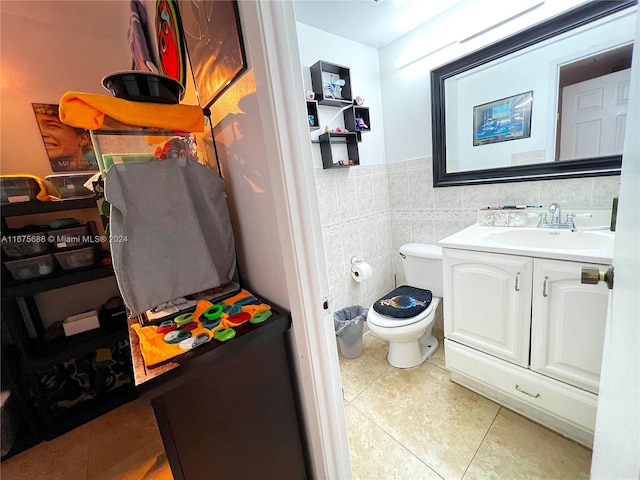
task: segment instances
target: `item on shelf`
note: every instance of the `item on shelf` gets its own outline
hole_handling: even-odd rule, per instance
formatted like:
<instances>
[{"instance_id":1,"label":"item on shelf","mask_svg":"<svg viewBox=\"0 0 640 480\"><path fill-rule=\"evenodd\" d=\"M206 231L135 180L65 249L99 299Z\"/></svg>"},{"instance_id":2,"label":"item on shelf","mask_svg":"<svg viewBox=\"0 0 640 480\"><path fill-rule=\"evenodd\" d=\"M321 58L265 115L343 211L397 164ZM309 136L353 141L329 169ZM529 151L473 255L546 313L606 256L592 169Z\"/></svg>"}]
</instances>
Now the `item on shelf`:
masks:
<instances>
[{"instance_id":1,"label":"item on shelf","mask_svg":"<svg viewBox=\"0 0 640 480\"><path fill-rule=\"evenodd\" d=\"M308 122L309 126L313 126L315 122L315 116L313 115L308 115Z\"/></svg>"},{"instance_id":2,"label":"item on shelf","mask_svg":"<svg viewBox=\"0 0 640 480\"><path fill-rule=\"evenodd\" d=\"M56 229L74 226L78 225L81 223L75 218L70 217L68 218L55 219L49 222L49 226L54 229Z\"/></svg>"},{"instance_id":3,"label":"item on shelf","mask_svg":"<svg viewBox=\"0 0 640 480\"><path fill-rule=\"evenodd\" d=\"M105 89L111 92L115 97L131 101L170 104L178 104L184 95L184 88L182 84L176 80L168 76L156 73L143 71L124 71L111 74L103 78L102 83Z\"/></svg>"},{"instance_id":4,"label":"item on shelf","mask_svg":"<svg viewBox=\"0 0 640 480\"><path fill-rule=\"evenodd\" d=\"M52 238L52 242L56 249L65 249L69 247L80 247L86 244L90 235L90 230L88 225L82 225L82 226L71 228L58 230L49 232L48 236Z\"/></svg>"},{"instance_id":5,"label":"item on shelf","mask_svg":"<svg viewBox=\"0 0 640 480\"><path fill-rule=\"evenodd\" d=\"M97 310L92 310L67 317L63 322L63 328L66 336L69 336L80 333L100 327Z\"/></svg>"},{"instance_id":6,"label":"item on shelf","mask_svg":"<svg viewBox=\"0 0 640 480\"><path fill-rule=\"evenodd\" d=\"M95 265L95 252L94 247L90 246L84 248L54 253L56 259L64 271L65 270L69 270Z\"/></svg>"},{"instance_id":7,"label":"item on shelf","mask_svg":"<svg viewBox=\"0 0 640 480\"><path fill-rule=\"evenodd\" d=\"M38 182L32 177L9 176L5 177L4 176L0 178L0 191L1 203L3 204L19 202L36 201L41 188Z\"/></svg>"},{"instance_id":8,"label":"item on shelf","mask_svg":"<svg viewBox=\"0 0 640 480\"><path fill-rule=\"evenodd\" d=\"M120 296L115 296L107 300L101 307L99 314L99 320L102 328L109 329L116 327L123 327L127 325L127 319L126 308L122 299Z\"/></svg>"},{"instance_id":9,"label":"item on shelf","mask_svg":"<svg viewBox=\"0 0 640 480\"><path fill-rule=\"evenodd\" d=\"M315 92L313 91L306 91L305 94L307 100L314 100L315 98Z\"/></svg>"},{"instance_id":10,"label":"item on shelf","mask_svg":"<svg viewBox=\"0 0 640 480\"><path fill-rule=\"evenodd\" d=\"M354 103L359 106L362 106L364 103L365 99L359 96L356 96L354 100Z\"/></svg>"},{"instance_id":11,"label":"item on shelf","mask_svg":"<svg viewBox=\"0 0 640 480\"><path fill-rule=\"evenodd\" d=\"M45 233L39 232L37 233L10 235L3 236L2 241L2 250L8 258L16 258L41 254L47 251L50 246Z\"/></svg>"},{"instance_id":12,"label":"item on shelf","mask_svg":"<svg viewBox=\"0 0 640 480\"><path fill-rule=\"evenodd\" d=\"M40 277L48 275L55 270L55 264L53 255L49 254L27 258L19 260L7 261L4 263L15 280L26 280Z\"/></svg>"},{"instance_id":13,"label":"item on shelf","mask_svg":"<svg viewBox=\"0 0 640 480\"><path fill-rule=\"evenodd\" d=\"M359 130L368 129L368 125L366 124L362 118L356 118L355 120L356 126L356 130Z\"/></svg>"},{"instance_id":14,"label":"item on shelf","mask_svg":"<svg viewBox=\"0 0 640 480\"><path fill-rule=\"evenodd\" d=\"M84 185L95 173L84 173L72 174L68 174L57 174L45 176L45 179L53 185L60 198L67 198L83 196L94 196L94 192L84 186Z\"/></svg>"},{"instance_id":15,"label":"item on shelf","mask_svg":"<svg viewBox=\"0 0 640 480\"><path fill-rule=\"evenodd\" d=\"M323 81L323 94L325 98L338 99L342 99L342 88L345 84L345 80L339 79L335 81L333 79L329 82Z\"/></svg>"}]
</instances>

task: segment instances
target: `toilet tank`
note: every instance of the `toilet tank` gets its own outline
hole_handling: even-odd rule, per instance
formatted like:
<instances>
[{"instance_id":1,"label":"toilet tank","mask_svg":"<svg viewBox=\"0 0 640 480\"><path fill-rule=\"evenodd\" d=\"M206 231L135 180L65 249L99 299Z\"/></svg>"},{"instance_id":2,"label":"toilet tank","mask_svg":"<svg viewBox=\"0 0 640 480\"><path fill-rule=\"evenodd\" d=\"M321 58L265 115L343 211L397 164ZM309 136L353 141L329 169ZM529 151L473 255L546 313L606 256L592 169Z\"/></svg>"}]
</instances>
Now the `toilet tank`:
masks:
<instances>
[{"instance_id":1,"label":"toilet tank","mask_svg":"<svg viewBox=\"0 0 640 480\"><path fill-rule=\"evenodd\" d=\"M403 268L408 285L424 289L430 290L435 297L442 297L442 248L436 245L428 244L411 243L401 246L399 251L403 259Z\"/></svg>"}]
</instances>

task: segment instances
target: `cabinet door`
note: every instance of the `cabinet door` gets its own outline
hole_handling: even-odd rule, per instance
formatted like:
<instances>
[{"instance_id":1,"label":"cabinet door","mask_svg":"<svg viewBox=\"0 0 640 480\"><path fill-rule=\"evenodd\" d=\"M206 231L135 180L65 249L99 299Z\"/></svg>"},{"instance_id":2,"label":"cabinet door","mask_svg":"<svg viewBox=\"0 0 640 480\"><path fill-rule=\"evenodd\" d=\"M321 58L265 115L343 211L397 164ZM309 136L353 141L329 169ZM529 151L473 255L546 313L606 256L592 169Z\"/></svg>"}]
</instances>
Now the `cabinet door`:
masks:
<instances>
[{"instance_id":1,"label":"cabinet door","mask_svg":"<svg viewBox=\"0 0 640 480\"><path fill-rule=\"evenodd\" d=\"M598 389L603 348L603 343L609 296L609 291L604 283L593 285L580 284L581 270L583 266L599 267L601 271L606 270L607 266L542 259L534 259L534 277L531 338L531 368L538 372L587 390L596 393Z\"/></svg>"},{"instance_id":2,"label":"cabinet door","mask_svg":"<svg viewBox=\"0 0 640 480\"><path fill-rule=\"evenodd\" d=\"M445 337L522 366L528 366L529 356L531 305L532 259L524 257L449 249L443 249L444 311Z\"/></svg>"}]
</instances>

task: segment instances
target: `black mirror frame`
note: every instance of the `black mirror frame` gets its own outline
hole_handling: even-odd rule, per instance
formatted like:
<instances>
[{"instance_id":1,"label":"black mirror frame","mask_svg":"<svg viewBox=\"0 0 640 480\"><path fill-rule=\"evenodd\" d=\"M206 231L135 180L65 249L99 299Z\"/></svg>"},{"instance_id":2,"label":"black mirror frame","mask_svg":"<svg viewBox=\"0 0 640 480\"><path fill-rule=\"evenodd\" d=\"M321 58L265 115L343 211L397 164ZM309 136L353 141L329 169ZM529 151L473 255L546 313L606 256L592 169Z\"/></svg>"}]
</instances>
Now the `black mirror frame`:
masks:
<instances>
[{"instance_id":1,"label":"black mirror frame","mask_svg":"<svg viewBox=\"0 0 640 480\"><path fill-rule=\"evenodd\" d=\"M445 80L451 77L571 30L636 5L639 0L627 0L623 1L595 1L582 5L470 54L433 70L431 76L432 139L433 159L433 187L539 180L548 179L616 175L620 173L622 156L618 155L509 167L447 173L446 168Z\"/></svg>"}]
</instances>

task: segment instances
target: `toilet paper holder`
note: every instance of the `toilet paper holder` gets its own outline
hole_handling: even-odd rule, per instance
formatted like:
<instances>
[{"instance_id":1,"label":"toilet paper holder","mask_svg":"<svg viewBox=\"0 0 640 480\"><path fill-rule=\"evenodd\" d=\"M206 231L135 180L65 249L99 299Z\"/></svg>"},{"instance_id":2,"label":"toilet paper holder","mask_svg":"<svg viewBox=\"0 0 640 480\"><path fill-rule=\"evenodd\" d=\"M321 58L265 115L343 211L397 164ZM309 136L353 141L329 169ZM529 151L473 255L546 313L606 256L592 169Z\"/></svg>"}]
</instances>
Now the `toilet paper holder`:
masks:
<instances>
[{"instance_id":1,"label":"toilet paper holder","mask_svg":"<svg viewBox=\"0 0 640 480\"><path fill-rule=\"evenodd\" d=\"M356 273L354 269L355 265L362 263L362 260L357 258L356 256L353 256L350 261L351 263L351 271L352 273Z\"/></svg>"}]
</instances>

